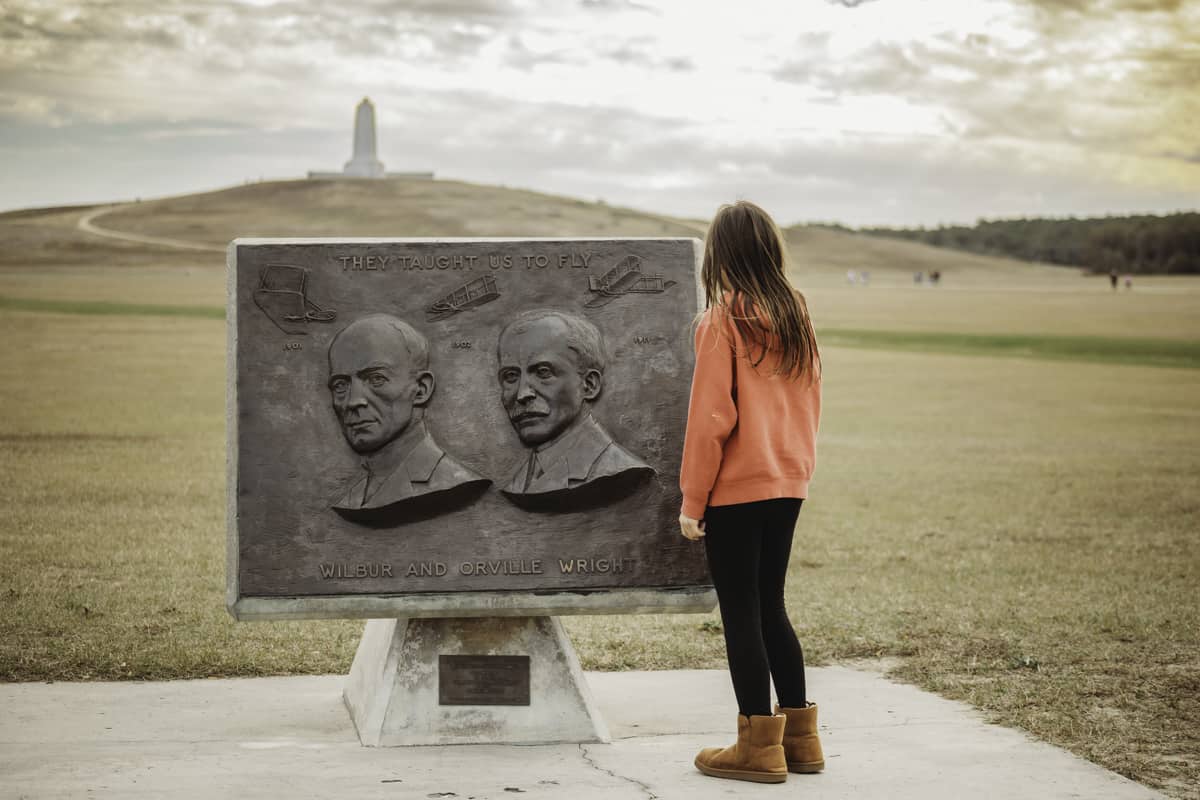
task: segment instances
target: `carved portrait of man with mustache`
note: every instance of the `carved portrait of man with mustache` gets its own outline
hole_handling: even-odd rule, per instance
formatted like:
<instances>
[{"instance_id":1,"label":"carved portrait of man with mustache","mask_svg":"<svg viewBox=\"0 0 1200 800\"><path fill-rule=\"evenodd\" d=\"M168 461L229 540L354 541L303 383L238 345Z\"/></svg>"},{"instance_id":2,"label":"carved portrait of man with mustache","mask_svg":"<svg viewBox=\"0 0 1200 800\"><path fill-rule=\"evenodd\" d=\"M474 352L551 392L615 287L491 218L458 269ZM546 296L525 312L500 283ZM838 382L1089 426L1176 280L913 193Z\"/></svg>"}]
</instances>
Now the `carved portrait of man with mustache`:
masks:
<instances>
[{"instance_id":1,"label":"carved portrait of man with mustache","mask_svg":"<svg viewBox=\"0 0 1200 800\"><path fill-rule=\"evenodd\" d=\"M521 506L537 506L547 502L587 497L602 500L656 473L650 466L620 446L592 416L592 406L602 394L606 359L603 339L596 326L584 318L564 312L543 309L521 313L500 332L497 349L501 400L519 440L530 450L501 493Z\"/></svg>"}]
</instances>

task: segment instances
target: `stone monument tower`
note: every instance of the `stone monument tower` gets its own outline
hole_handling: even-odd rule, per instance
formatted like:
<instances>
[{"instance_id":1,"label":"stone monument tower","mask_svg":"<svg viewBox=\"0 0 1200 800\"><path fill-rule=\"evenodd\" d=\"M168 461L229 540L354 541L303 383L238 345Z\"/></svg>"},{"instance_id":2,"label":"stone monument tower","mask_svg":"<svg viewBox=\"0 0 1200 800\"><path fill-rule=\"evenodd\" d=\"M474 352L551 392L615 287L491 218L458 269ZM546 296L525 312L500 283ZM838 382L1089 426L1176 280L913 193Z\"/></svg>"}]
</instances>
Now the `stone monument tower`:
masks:
<instances>
[{"instance_id":1,"label":"stone monument tower","mask_svg":"<svg viewBox=\"0 0 1200 800\"><path fill-rule=\"evenodd\" d=\"M374 104L365 96L356 108L355 118L353 152L351 160L344 165L344 174L359 177L381 177L384 173L384 165L376 156L376 132Z\"/></svg>"},{"instance_id":2,"label":"stone monument tower","mask_svg":"<svg viewBox=\"0 0 1200 800\"><path fill-rule=\"evenodd\" d=\"M434 177L434 172L385 172L384 164L377 158L375 111L374 104L365 96L356 107L352 157L344 166L343 170L339 172L309 171L308 178L326 180L394 178L428 180Z\"/></svg>"}]
</instances>

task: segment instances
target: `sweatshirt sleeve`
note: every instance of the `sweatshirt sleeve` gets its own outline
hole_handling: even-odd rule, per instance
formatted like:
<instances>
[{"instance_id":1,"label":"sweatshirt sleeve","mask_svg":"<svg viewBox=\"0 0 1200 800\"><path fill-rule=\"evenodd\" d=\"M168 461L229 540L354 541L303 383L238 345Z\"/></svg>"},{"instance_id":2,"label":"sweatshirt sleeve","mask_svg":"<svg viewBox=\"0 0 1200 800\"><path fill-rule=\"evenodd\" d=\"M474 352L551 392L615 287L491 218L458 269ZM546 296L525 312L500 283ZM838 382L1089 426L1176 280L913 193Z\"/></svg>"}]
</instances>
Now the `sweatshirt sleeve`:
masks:
<instances>
[{"instance_id":1,"label":"sweatshirt sleeve","mask_svg":"<svg viewBox=\"0 0 1200 800\"><path fill-rule=\"evenodd\" d=\"M702 317L695 334L695 370L693 375L683 451L680 484L683 496L682 515L697 519L703 517L713 485L721 465L724 445L737 423L738 414L734 396L734 353L730 339L721 332L710 308Z\"/></svg>"}]
</instances>

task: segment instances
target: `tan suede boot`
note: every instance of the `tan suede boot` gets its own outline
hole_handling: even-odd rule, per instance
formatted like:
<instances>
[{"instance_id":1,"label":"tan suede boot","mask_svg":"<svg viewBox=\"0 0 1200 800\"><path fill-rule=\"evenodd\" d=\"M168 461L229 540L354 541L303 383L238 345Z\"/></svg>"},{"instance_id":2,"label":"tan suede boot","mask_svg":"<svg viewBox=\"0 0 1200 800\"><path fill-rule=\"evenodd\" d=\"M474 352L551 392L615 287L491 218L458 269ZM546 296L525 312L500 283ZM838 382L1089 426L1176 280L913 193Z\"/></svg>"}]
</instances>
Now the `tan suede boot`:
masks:
<instances>
[{"instance_id":1,"label":"tan suede boot","mask_svg":"<svg viewBox=\"0 0 1200 800\"><path fill-rule=\"evenodd\" d=\"M738 737L736 744L726 748L705 748L696 757L694 763L698 770L710 776L766 783L780 783L787 780L787 767L782 742L786 718L780 715L770 716L745 716L739 714L737 719Z\"/></svg>"},{"instance_id":2,"label":"tan suede boot","mask_svg":"<svg viewBox=\"0 0 1200 800\"><path fill-rule=\"evenodd\" d=\"M782 742L788 771L795 773L816 773L822 771L824 767L823 753L817 731L817 704L809 703L805 708L789 708L776 706L775 711L787 718Z\"/></svg>"}]
</instances>

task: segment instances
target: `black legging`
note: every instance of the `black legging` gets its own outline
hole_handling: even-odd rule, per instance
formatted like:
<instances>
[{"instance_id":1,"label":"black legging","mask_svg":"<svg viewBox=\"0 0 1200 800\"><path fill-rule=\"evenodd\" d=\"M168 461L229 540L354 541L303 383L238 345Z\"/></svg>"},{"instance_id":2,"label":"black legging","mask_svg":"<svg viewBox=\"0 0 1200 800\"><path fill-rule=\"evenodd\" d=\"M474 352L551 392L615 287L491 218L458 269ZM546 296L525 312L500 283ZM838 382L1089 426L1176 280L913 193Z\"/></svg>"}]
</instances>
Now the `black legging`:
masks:
<instances>
[{"instance_id":1,"label":"black legging","mask_svg":"<svg viewBox=\"0 0 1200 800\"><path fill-rule=\"evenodd\" d=\"M770 683L773 678L779 705L787 707L804 707L806 703L803 652L785 609L784 588L795 524L803 501L792 497L708 508L705 517L705 546L710 571L719 601L730 672L740 712L745 715L770 715Z\"/></svg>"}]
</instances>

